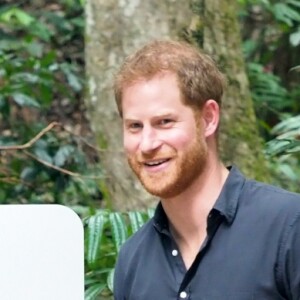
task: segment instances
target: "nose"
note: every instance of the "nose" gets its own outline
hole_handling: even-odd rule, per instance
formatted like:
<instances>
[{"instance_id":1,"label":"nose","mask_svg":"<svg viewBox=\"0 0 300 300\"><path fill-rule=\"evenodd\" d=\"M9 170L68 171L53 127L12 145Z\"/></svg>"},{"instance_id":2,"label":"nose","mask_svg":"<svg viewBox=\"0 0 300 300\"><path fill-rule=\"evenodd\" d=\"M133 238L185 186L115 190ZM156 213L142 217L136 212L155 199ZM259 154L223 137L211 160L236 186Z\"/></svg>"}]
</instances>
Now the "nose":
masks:
<instances>
[{"instance_id":1,"label":"nose","mask_svg":"<svg viewBox=\"0 0 300 300\"><path fill-rule=\"evenodd\" d=\"M154 151L160 147L162 143L160 139L158 137L156 132L154 128L144 127L142 132L140 144L140 151L144 153L150 153L153 151Z\"/></svg>"}]
</instances>

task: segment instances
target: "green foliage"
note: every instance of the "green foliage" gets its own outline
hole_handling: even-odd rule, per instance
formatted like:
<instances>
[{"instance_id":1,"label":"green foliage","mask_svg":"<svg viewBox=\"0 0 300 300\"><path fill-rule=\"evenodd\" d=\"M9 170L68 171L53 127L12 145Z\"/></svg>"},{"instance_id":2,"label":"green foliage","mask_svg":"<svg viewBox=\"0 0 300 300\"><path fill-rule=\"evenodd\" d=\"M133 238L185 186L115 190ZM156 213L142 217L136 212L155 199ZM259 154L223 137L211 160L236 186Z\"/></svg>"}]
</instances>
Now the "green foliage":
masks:
<instances>
[{"instance_id":1,"label":"green foliage","mask_svg":"<svg viewBox=\"0 0 300 300\"><path fill-rule=\"evenodd\" d=\"M292 70L289 71L296 71L300 72L300 65L296 66L290 69Z\"/></svg>"},{"instance_id":2,"label":"green foliage","mask_svg":"<svg viewBox=\"0 0 300 300\"><path fill-rule=\"evenodd\" d=\"M291 107L292 103L289 97L287 89L282 85L280 78L272 73L265 70L263 65L256 63L250 62L247 64L248 70L248 74L251 85L252 96L257 108L260 110L264 107L268 109L269 106L272 109L278 110L283 110Z\"/></svg>"},{"instance_id":3,"label":"green foliage","mask_svg":"<svg viewBox=\"0 0 300 300\"><path fill-rule=\"evenodd\" d=\"M272 129L271 133L276 135L276 139L274 139L267 143L267 150L268 154L273 155L285 154L297 152L300 152L300 115L293 117L289 117L279 123Z\"/></svg>"},{"instance_id":4,"label":"green foliage","mask_svg":"<svg viewBox=\"0 0 300 300\"><path fill-rule=\"evenodd\" d=\"M240 16L252 26L244 30L244 50L252 95L262 134L266 141L266 156L270 162L271 167L276 175L275 183L291 190L299 191L298 181L300 165L299 146L299 117L292 117L300 113L299 97L300 95L299 76L297 76L299 61L300 29L300 2L295 0L276 1L260 0L244 0L239 2L243 5L243 12ZM290 59L287 60L287 51Z\"/></svg>"},{"instance_id":5,"label":"green foliage","mask_svg":"<svg viewBox=\"0 0 300 300\"><path fill-rule=\"evenodd\" d=\"M154 211L151 208L147 213L137 212L137 211L125 213L113 212L106 210L99 210L93 215L85 219L84 218L85 232L85 260L86 278L85 282L86 286L85 296L85 300L90 300L103 299L112 295L114 265L120 248L127 238L137 231L152 216Z\"/></svg>"},{"instance_id":6,"label":"green foliage","mask_svg":"<svg viewBox=\"0 0 300 300\"><path fill-rule=\"evenodd\" d=\"M82 43L84 26L83 9L79 2L74 0L63 0L55 10L49 9L37 10L32 6L11 5L3 5L0 10L0 121L0 147L25 144L47 126L49 116L55 110L59 110L63 116L63 104L70 106L75 106L83 90L82 61L83 51L76 44ZM76 137L66 132L63 127L59 127L55 132L49 132L41 137L33 144L20 150L11 149L0 152L0 203L44 203L85 204L93 205L92 198L101 199L101 194L98 187L99 180L92 180L93 173L100 173L95 167L89 166L88 159L82 149L84 144ZM80 173L83 177L70 175L74 173ZM65 118L56 120L63 123ZM62 173L61 168L67 171Z\"/></svg>"},{"instance_id":7,"label":"green foliage","mask_svg":"<svg viewBox=\"0 0 300 300\"><path fill-rule=\"evenodd\" d=\"M288 0L284 1L278 2L274 4L269 1L263 1L265 8L269 10L273 15L276 19L278 21L283 23L290 27L292 27L293 26L295 22L300 22L300 14L297 10L300 6L299 1L295 0Z\"/></svg>"},{"instance_id":8,"label":"green foliage","mask_svg":"<svg viewBox=\"0 0 300 300\"><path fill-rule=\"evenodd\" d=\"M1 97L1 102L5 104L12 101L22 107L27 106L41 108L48 108L56 94L70 98L74 97L75 93L81 91L83 82L81 77L78 74L78 69L74 63L61 62L55 49L49 46L49 42L56 43L62 45L72 38L76 31L82 30L83 26L80 22L75 22L77 18L68 19L56 13L39 13L39 19L32 15L14 6L6 6L0 10L0 22L4 29L0 31L1 36L0 53L0 57L1 65L0 69L1 79L0 87ZM64 37L56 39L57 33L59 37ZM18 36L22 36L21 40Z\"/></svg>"},{"instance_id":9,"label":"green foliage","mask_svg":"<svg viewBox=\"0 0 300 300\"><path fill-rule=\"evenodd\" d=\"M61 140L55 135L48 134L48 135L38 140L31 148L16 155L15 151L7 153L1 157L6 163L8 167L0 169L0 184L2 192L0 198L0 203L49 203L78 204L92 204L91 200L81 198L85 195L96 196L98 192L96 181L84 176L89 172L89 177L97 170L86 169L86 158L82 152L74 142L68 141L65 137ZM76 177L54 168L63 168L71 172L81 172L81 176ZM0 138L0 144L9 144L9 140L4 138ZM67 142L69 144L62 144Z\"/></svg>"},{"instance_id":10,"label":"green foliage","mask_svg":"<svg viewBox=\"0 0 300 300\"><path fill-rule=\"evenodd\" d=\"M243 5L244 7L259 6L272 17L275 22L271 25L280 26L282 31L288 31L290 27L297 30L293 32L299 32L299 27L294 25L299 25L300 21L300 4L298 0L285 0L281 1L259 0L239 0L239 3ZM300 45L298 43L293 46ZM245 14L245 11L242 12ZM270 22L270 20L267 21Z\"/></svg>"},{"instance_id":11,"label":"green foliage","mask_svg":"<svg viewBox=\"0 0 300 300\"><path fill-rule=\"evenodd\" d=\"M273 178L273 184L277 185L292 191L298 191L297 186L299 183L300 174L299 161L299 156L292 154L281 154L275 157L269 157L268 159L270 167L277 176Z\"/></svg>"},{"instance_id":12,"label":"green foliage","mask_svg":"<svg viewBox=\"0 0 300 300\"><path fill-rule=\"evenodd\" d=\"M300 115L292 117L290 116L286 116L285 119L272 128L271 133L276 137L268 142L266 145L266 153L269 158L270 164L274 171L278 175L274 183L290 190L298 190L294 187L297 187L299 182L300 174L299 162L300 158Z\"/></svg>"}]
</instances>

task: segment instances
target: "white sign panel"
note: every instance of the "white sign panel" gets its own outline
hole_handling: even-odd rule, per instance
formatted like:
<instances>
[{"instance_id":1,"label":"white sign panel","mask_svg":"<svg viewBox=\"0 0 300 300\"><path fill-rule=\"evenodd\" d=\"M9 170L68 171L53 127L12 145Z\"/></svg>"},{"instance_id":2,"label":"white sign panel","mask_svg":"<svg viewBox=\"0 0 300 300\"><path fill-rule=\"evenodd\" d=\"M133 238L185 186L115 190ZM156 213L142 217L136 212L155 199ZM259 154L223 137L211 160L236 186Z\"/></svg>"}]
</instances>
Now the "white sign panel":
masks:
<instances>
[{"instance_id":1,"label":"white sign panel","mask_svg":"<svg viewBox=\"0 0 300 300\"><path fill-rule=\"evenodd\" d=\"M0 205L0 300L84 300L84 255L83 228L80 218L69 208L59 205Z\"/></svg>"}]
</instances>

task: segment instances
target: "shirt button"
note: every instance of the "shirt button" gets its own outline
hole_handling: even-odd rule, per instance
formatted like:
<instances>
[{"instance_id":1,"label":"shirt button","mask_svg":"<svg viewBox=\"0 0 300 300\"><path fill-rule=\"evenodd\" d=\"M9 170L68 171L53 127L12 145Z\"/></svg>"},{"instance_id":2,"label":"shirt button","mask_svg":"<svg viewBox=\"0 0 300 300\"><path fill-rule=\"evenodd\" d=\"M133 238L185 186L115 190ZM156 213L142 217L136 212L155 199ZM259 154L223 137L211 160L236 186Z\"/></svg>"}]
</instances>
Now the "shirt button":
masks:
<instances>
[{"instance_id":1,"label":"shirt button","mask_svg":"<svg viewBox=\"0 0 300 300\"><path fill-rule=\"evenodd\" d=\"M175 248L173 251L172 249L172 254L173 256L177 256L178 254L178 252Z\"/></svg>"},{"instance_id":2,"label":"shirt button","mask_svg":"<svg viewBox=\"0 0 300 300\"><path fill-rule=\"evenodd\" d=\"M180 296L181 299L186 299L187 297L187 293L184 291L182 291L179 296Z\"/></svg>"}]
</instances>

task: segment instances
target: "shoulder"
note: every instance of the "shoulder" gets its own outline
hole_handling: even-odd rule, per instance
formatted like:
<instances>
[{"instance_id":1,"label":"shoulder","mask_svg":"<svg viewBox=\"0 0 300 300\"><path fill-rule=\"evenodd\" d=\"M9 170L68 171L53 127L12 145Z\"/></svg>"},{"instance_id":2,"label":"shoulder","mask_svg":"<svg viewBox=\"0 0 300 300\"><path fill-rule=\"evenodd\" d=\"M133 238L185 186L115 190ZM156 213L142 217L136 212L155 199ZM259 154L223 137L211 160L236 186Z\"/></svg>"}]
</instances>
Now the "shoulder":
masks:
<instances>
[{"instance_id":1,"label":"shoulder","mask_svg":"<svg viewBox=\"0 0 300 300\"><path fill-rule=\"evenodd\" d=\"M290 208L294 207L296 208L300 208L300 194L294 193L272 185L267 184L253 180L246 180L244 192L246 196L251 197L251 200L257 204L261 203L262 204L271 204L276 207L277 206L282 208L285 207Z\"/></svg>"},{"instance_id":2,"label":"shoulder","mask_svg":"<svg viewBox=\"0 0 300 300\"><path fill-rule=\"evenodd\" d=\"M132 262L132 260L136 260L136 259L141 256L137 255L142 252L149 247L154 240L156 235L156 232L153 225L153 219L151 219L147 222L134 234L123 244L119 253L118 260L118 262L122 264L123 266L124 267L129 266Z\"/></svg>"},{"instance_id":3,"label":"shoulder","mask_svg":"<svg viewBox=\"0 0 300 300\"><path fill-rule=\"evenodd\" d=\"M134 234L123 244L119 253L115 267L114 278L114 294L117 299L124 299L123 294L127 290L135 275L137 269L141 270L145 259L148 255L148 251L150 250L152 245L158 237L158 235L153 225L153 219L151 219Z\"/></svg>"},{"instance_id":4,"label":"shoulder","mask_svg":"<svg viewBox=\"0 0 300 300\"><path fill-rule=\"evenodd\" d=\"M253 180L246 180L243 190L241 194L241 205L246 209L255 213L259 217L264 217L269 218L269 222L276 221L283 221L287 225L298 215L300 214L300 194L294 193L272 185L267 184Z\"/></svg>"},{"instance_id":5,"label":"shoulder","mask_svg":"<svg viewBox=\"0 0 300 300\"><path fill-rule=\"evenodd\" d=\"M153 219L151 219L145 223L137 232L130 237L128 239L123 245L122 247L122 251L128 251L139 248L141 245L153 235L155 230L153 226Z\"/></svg>"}]
</instances>

